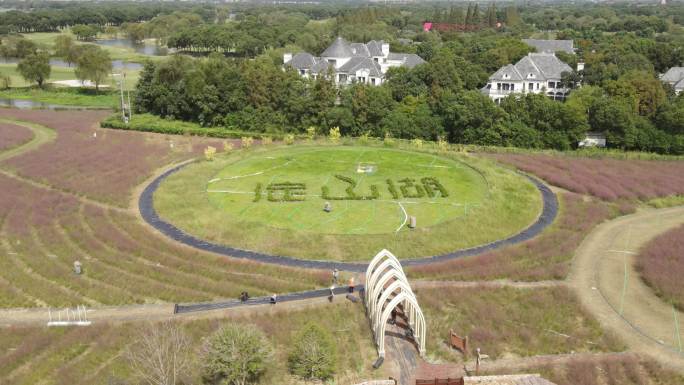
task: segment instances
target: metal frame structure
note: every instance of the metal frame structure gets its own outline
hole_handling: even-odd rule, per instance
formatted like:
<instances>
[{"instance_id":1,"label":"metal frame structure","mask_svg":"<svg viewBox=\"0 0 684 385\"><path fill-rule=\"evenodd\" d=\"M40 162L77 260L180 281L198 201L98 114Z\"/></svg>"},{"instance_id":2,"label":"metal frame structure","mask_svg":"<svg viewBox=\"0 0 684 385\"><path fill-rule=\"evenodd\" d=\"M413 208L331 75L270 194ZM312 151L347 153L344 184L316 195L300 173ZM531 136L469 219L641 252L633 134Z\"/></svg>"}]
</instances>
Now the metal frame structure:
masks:
<instances>
[{"instance_id":1,"label":"metal frame structure","mask_svg":"<svg viewBox=\"0 0 684 385\"><path fill-rule=\"evenodd\" d=\"M402 305L404 312L408 319L408 325L413 332L414 339L418 345L421 357L425 355L426 329L425 319L398 259L388 250L382 250L373 259L366 270L365 301L379 355L383 359L385 354L384 342L385 338L385 329L392 312L397 306Z\"/></svg>"}]
</instances>

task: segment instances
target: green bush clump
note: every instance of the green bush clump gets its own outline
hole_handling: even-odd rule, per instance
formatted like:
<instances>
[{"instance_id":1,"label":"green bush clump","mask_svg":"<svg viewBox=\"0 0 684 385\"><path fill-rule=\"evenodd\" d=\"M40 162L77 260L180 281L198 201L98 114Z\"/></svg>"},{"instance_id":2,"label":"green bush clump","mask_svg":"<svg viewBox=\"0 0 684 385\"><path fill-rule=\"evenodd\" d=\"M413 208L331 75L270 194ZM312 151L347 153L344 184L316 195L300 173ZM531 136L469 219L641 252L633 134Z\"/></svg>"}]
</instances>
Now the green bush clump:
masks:
<instances>
[{"instance_id":1,"label":"green bush clump","mask_svg":"<svg viewBox=\"0 0 684 385\"><path fill-rule=\"evenodd\" d=\"M386 182L388 185L388 189L393 199L398 200L396 199L400 199L400 196L398 191L394 183L391 179L387 179Z\"/></svg>"},{"instance_id":2,"label":"green bush clump","mask_svg":"<svg viewBox=\"0 0 684 385\"><path fill-rule=\"evenodd\" d=\"M250 137L254 133L222 127L204 127L196 123L162 118L149 114L142 114L134 115L129 123L123 122L118 114L113 114L100 123L101 127L106 128L150 132L165 134L182 135L186 134L196 136L240 139L244 137ZM275 139L282 139L284 135L273 134L269 136Z\"/></svg>"},{"instance_id":3,"label":"green bush clump","mask_svg":"<svg viewBox=\"0 0 684 385\"><path fill-rule=\"evenodd\" d=\"M354 179L342 175L336 174L334 177L348 184L347 188L345 190L347 196L331 196L330 191L328 186L322 186L322 198L326 200L374 200L379 198L380 194L378 189L376 185L370 185L371 195L357 195L353 188L357 188L357 183Z\"/></svg>"},{"instance_id":4,"label":"green bush clump","mask_svg":"<svg viewBox=\"0 0 684 385\"><path fill-rule=\"evenodd\" d=\"M306 189L306 184L302 183L284 182L279 183L275 183L271 184L266 188L268 192L268 201L275 202L287 202L304 201L305 197L303 193ZM278 198L275 194L279 192L283 192L282 197Z\"/></svg>"},{"instance_id":5,"label":"green bush clump","mask_svg":"<svg viewBox=\"0 0 684 385\"><path fill-rule=\"evenodd\" d=\"M336 348L330 333L317 324L309 323L300 331L296 337L288 357L288 367L290 372L295 375L304 379L312 379L325 380L330 378L335 374L336 368Z\"/></svg>"},{"instance_id":6,"label":"green bush clump","mask_svg":"<svg viewBox=\"0 0 684 385\"><path fill-rule=\"evenodd\" d=\"M423 198L426 194L425 189L419 184L415 184L415 179L409 178L405 178L398 181L403 184L401 184L400 189L404 198ZM415 188L415 193L411 193L408 189Z\"/></svg>"},{"instance_id":7,"label":"green bush clump","mask_svg":"<svg viewBox=\"0 0 684 385\"><path fill-rule=\"evenodd\" d=\"M258 182L255 188L255 195L253 199L253 203L254 201L255 203L260 201L262 197L262 184Z\"/></svg>"},{"instance_id":8,"label":"green bush clump","mask_svg":"<svg viewBox=\"0 0 684 385\"><path fill-rule=\"evenodd\" d=\"M436 196L436 191L440 191L441 197L445 198L449 196L448 192L439 181L437 178L431 177L425 177L421 179L425 191L428 197L433 198Z\"/></svg>"}]
</instances>

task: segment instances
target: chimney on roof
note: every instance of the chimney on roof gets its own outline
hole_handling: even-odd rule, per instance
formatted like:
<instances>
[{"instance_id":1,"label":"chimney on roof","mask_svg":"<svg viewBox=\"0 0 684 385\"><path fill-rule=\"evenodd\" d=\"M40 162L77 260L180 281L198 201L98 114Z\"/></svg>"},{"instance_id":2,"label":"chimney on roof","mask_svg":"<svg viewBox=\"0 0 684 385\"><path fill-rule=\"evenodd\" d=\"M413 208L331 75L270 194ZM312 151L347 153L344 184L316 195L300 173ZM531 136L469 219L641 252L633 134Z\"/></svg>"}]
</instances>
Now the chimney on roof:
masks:
<instances>
[{"instance_id":1,"label":"chimney on roof","mask_svg":"<svg viewBox=\"0 0 684 385\"><path fill-rule=\"evenodd\" d=\"M293 53L284 53L283 56L283 63L285 64L292 60L293 55L291 54Z\"/></svg>"},{"instance_id":2,"label":"chimney on roof","mask_svg":"<svg viewBox=\"0 0 684 385\"><path fill-rule=\"evenodd\" d=\"M389 43L382 41L381 46L382 52L384 57L386 57L388 56L390 51L390 47Z\"/></svg>"}]
</instances>

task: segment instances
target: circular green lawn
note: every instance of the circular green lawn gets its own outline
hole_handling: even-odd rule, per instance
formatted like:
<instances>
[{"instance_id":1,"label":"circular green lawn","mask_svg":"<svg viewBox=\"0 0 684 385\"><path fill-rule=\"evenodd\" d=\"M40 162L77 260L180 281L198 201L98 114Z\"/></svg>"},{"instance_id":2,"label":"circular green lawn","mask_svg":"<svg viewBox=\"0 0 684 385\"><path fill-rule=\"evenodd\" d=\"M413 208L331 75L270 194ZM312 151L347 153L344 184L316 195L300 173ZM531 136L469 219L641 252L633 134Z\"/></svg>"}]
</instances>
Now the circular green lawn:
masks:
<instances>
[{"instance_id":1,"label":"circular green lawn","mask_svg":"<svg viewBox=\"0 0 684 385\"><path fill-rule=\"evenodd\" d=\"M386 148L341 146L303 146L272 148L262 147L219 156L214 161L201 161L186 167L168 177L154 195L155 208L161 217L181 229L200 238L238 248L307 259L348 261L369 259L382 248L388 248L403 259L435 255L494 241L515 234L533 222L541 210L541 200L536 189L528 180L487 160L464 156L444 157L427 153ZM410 228L410 217L416 217L416 228Z\"/></svg>"}]
</instances>

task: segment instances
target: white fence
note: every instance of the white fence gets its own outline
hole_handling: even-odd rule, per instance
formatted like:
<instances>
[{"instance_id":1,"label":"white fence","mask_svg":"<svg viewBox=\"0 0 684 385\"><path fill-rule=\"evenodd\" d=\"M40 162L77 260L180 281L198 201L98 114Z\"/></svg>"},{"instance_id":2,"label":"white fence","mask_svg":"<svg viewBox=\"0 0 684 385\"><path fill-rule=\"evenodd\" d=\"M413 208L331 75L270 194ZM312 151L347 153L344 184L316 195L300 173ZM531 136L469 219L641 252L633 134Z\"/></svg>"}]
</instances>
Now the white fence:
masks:
<instances>
[{"instance_id":1,"label":"white fence","mask_svg":"<svg viewBox=\"0 0 684 385\"><path fill-rule=\"evenodd\" d=\"M91 325L91 322L87 320L87 310L85 306L78 306L74 309L68 308L58 311L53 315L52 309L48 309L48 321L47 326L87 326Z\"/></svg>"}]
</instances>

